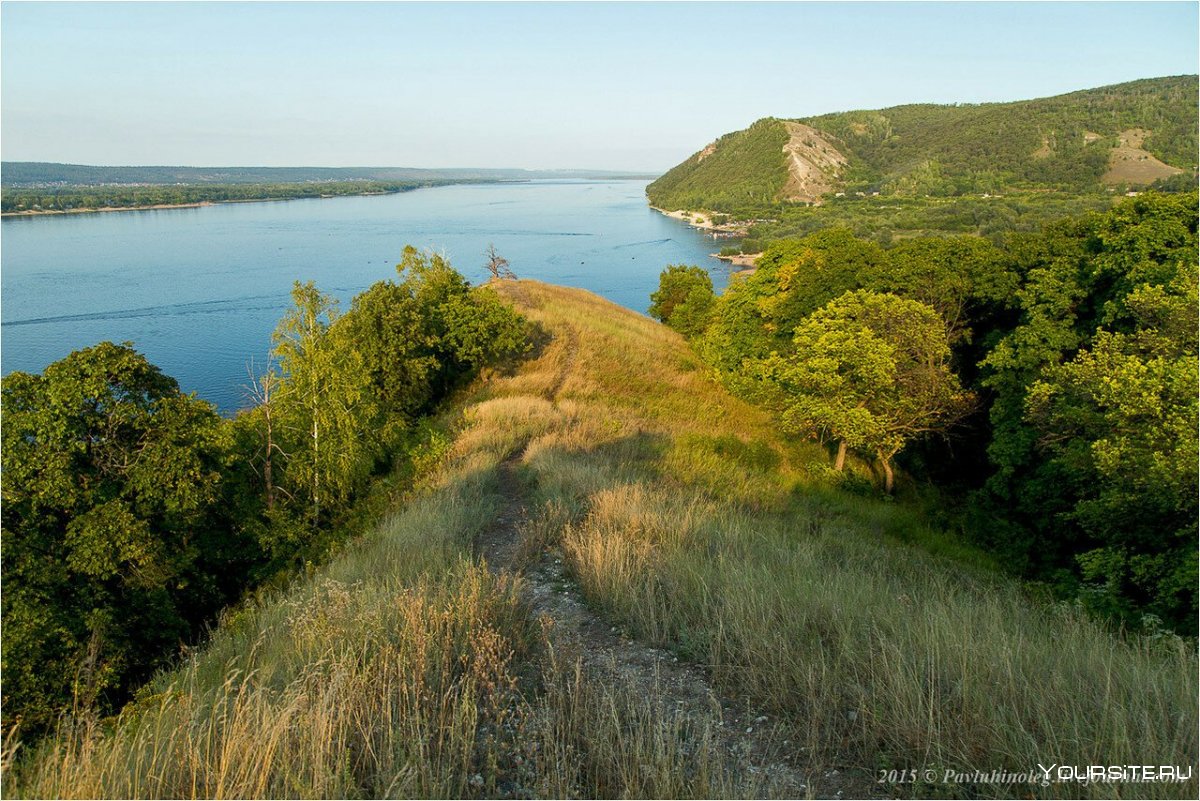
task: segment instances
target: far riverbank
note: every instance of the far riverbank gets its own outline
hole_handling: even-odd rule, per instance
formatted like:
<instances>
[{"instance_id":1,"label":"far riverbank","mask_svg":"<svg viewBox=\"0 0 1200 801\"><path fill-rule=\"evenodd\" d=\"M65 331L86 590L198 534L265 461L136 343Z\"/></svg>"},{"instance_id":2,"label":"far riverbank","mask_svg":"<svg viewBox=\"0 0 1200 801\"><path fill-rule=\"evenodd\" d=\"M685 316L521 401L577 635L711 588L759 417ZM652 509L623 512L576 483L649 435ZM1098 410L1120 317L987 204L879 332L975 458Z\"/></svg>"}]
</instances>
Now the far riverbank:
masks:
<instances>
[{"instance_id":1,"label":"far riverbank","mask_svg":"<svg viewBox=\"0 0 1200 801\"><path fill-rule=\"evenodd\" d=\"M390 191L367 191L355 193L326 194L279 197L243 198L220 200L209 200L172 204L163 203L127 206L111 206L64 209L30 209L0 213L0 217L31 217L76 214L87 214L112 212L203 208L217 205L251 203L260 203L299 200L326 199L341 197L364 197L396 194L426 187L409 187Z\"/></svg>"}]
</instances>

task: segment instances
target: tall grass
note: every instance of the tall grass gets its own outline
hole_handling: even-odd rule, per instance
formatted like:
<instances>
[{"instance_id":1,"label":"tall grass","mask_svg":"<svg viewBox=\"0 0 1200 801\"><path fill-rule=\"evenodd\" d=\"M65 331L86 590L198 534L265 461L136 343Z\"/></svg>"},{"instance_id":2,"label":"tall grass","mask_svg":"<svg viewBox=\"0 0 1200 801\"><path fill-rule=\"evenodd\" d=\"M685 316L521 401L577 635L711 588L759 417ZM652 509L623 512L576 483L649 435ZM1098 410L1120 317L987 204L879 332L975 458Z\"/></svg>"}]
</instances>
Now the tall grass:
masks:
<instances>
[{"instance_id":1,"label":"tall grass","mask_svg":"<svg viewBox=\"0 0 1200 801\"><path fill-rule=\"evenodd\" d=\"M843 495L820 485L819 454L778 440L762 415L706 387L670 334L630 314L611 311L624 325L577 337L587 348L577 356L581 378L567 382L563 405L587 398L568 427L534 436L525 463L543 506L532 528L541 548L557 543L590 602L639 636L708 664L720 685L791 721L797 741L826 764L964 771L1035 771L1040 765L1197 765L1197 662L1194 644L1169 636L1149 639L1110 631L1075 609L1029 598L1019 586L988 569L990 559L915 521L911 511L883 502ZM1192 797L1197 791L1196 780L1180 784L1061 784L1033 789L1044 796ZM550 326L588 325L566 290L544 287L536 314ZM1026 794L1028 786L925 787L924 792ZM652 372L675 391L649 391L630 378Z\"/></svg>"},{"instance_id":2,"label":"tall grass","mask_svg":"<svg viewBox=\"0 0 1200 801\"><path fill-rule=\"evenodd\" d=\"M485 460L467 460L434 492L422 498L297 588L229 613L209 643L175 671L161 675L115 720L101 721L85 716L65 722L56 736L19 760L6 778L6 793L39 797L279 797L440 796L465 794L476 755L476 731L483 721L502 721L518 689L513 664L530 656L536 640L511 578L496 578L466 559L462 548L474 531L485 525L496 500Z\"/></svg>"},{"instance_id":3,"label":"tall grass","mask_svg":"<svg viewBox=\"0 0 1200 801\"><path fill-rule=\"evenodd\" d=\"M666 493L648 484L624 484L594 495L588 516L566 529L561 545L586 595L643 637L678 648L711 665L718 682L794 723L811 748L835 763L929 769L1033 771L1038 765L1194 765L1196 750L1196 660L1192 649L1176 638L1158 640L1116 636L1074 609L1031 602L1014 585L953 568L914 550L865 536L846 523L795 530L794 522L722 510L679 491ZM1177 797L1195 790L1187 786L1138 785L1133 795ZM1068 786L1044 789L1045 794L1109 796L1112 788Z\"/></svg>"},{"instance_id":4,"label":"tall grass","mask_svg":"<svg viewBox=\"0 0 1200 801\"><path fill-rule=\"evenodd\" d=\"M716 720L679 713L664 698L585 675L573 654L556 653L522 601L520 580L488 572L469 556L471 543L510 502L499 464L520 456L517 479L531 515L521 553L527 561L558 549L591 604L637 637L702 662L725 692L769 712L809 770L896 768L1031 771L1042 765L1196 764L1197 662L1193 645L1171 637L1139 638L1105 630L1074 610L1030 599L968 548L924 527L901 506L841 493L825 484L821 449L782 440L766 415L727 396L707 380L684 342L665 328L579 291L504 281L500 290L556 336L541 355L511 376L494 376L462 400L461 413L446 418L455 442L416 498L329 564L292 588L230 612L205 646L159 677L115 720L66 720L55 737L25 748L10 735L1 753L5 795L40 797L244 797L499 796L712 797L760 795L767 790L717 746ZM1186 784L928 785L889 788L899 793L1121 797L1196 797L1196 780Z\"/></svg>"},{"instance_id":5,"label":"tall grass","mask_svg":"<svg viewBox=\"0 0 1200 801\"><path fill-rule=\"evenodd\" d=\"M426 490L327 565L303 578L290 590L268 595L226 613L213 635L174 670L158 675L119 716L102 721L84 713L64 720L53 737L27 746L11 731L0 755L5 796L18 797L210 797L478 797L544 795L723 797L755 794L755 785L711 749L715 720L687 718L630 688L585 681L576 662L552 654L542 628L522 602L520 581L509 574L494 575L470 557L471 543L504 505L499 463L532 434L545 432L563 416L546 399L492 398L484 387L475 404L443 421L459 434L441 466L423 480Z\"/></svg>"}]
</instances>

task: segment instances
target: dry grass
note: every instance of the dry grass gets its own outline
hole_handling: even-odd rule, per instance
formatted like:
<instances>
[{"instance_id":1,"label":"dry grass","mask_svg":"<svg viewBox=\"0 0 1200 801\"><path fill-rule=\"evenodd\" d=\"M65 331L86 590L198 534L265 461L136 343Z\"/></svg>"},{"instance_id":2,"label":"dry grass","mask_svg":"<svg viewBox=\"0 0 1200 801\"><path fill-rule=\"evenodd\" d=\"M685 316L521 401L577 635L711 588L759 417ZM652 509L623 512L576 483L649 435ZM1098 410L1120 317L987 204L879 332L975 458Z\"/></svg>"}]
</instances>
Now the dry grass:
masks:
<instances>
[{"instance_id":1,"label":"dry grass","mask_svg":"<svg viewBox=\"0 0 1200 801\"><path fill-rule=\"evenodd\" d=\"M710 665L721 686L785 717L820 765L1025 772L1045 765L1196 765L1197 667L1194 645L1171 637L1152 639L1114 635L1075 610L1028 598L1018 586L983 567L989 560L920 523L917 515L892 504L845 496L820 485L822 452L780 440L764 414L724 395L705 379L684 342L663 327L573 290L524 284L514 300L552 331L577 328L574 372L563 385L560 426L533 435L525 463L543 505L532 549L557 542L590 602L640 637ZM1192 797L1198 786L1190 784L1054 785L1034 790L1044 796ZM1028 787L920 788L921 793L1025 794Z\"/></svg>"},{"instance_id":2,"label":"dry grass","mask_svg":"<svg viewBox=\"0 0 1200 801\"><path fill-rule=\"evenodd\" d=\"M636 636L707 664L723 689L773 712L812 769L841 767L1028 771L1041 764L1196 764L1197 665L1193 646L1171 639L1116 637L1071 610L1040 604L899 506L845 495L822 484L824 452L779 438L766 414L729 397L708 381L684 341L662 326L580 291L522 281L501 283L499 290L555 336L539 357L510 376L494 377L464 400L453 446L419 498L291 591L231 612L208 644L176 670L160 676L118 720L66 723L56 738L24 752L10 736L2 753L5 795L44 797L245 797L496 796L713 797L758 795L761 789L713 753L713 721L677 715L659 699L584 679L571 655L555 654L521 602L515 579L491 576L468 557L470 543L503 506L498 464L518 452L532 516L523 547L527 559L559 548L590 603ZM1196 781L1183 785L919 786L891 789L899 793L1127 797L1196 797Z\"/></svg>"},{"instance_id":3,"label":"dry grass","mask_svg":"<svg viewBox=\"0 0 1200 801\"><path fill-rule=\"evenodd\" d=\"M532 386L532 396L485 397L445 424L461 429L448 455L424 481L425 491L328 565L283 592L227 612L211 639L175 670L161 675L120 716L105 721L86 716L63 721L56 736L26 749L11 732L2 752L4 794L13 797L111 798L212 797L493 797L497 795L720 797L752 795L755 784L733 773L709 749L714 721L683 718L627 688L581 682L576 663L553 658L541 628L521 602L518 579L492 576L470 557L470 543L493 519L501 504L498 465L519 443L561 428L574 418L540 395L559 379L554 352L546 360L511 380Z\"/></svg>"}]
</instances>

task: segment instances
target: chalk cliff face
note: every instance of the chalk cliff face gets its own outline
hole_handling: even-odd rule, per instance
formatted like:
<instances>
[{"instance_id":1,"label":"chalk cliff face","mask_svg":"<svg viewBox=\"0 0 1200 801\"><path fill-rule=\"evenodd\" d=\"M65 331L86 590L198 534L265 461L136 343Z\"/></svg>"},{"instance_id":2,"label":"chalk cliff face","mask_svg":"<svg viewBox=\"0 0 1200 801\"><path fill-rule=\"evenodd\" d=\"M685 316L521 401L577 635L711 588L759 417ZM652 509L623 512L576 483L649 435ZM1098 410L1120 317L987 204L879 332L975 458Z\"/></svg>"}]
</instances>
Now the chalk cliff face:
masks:
<instances>
[{"instance_id":1,"label":"chalk cliff face","mask_svg":"<svg viewBox=\"0 0 1200 801\"><path fill-rule=\"evenodd\" d=\"M788 180L784 187L781 199L798 202L819 203L823 197L839 186L839 180L848 160L818 129L801 123L788 121L782 123L790 135L782 150L787 156Z\"/></svg>"}]
</instances>

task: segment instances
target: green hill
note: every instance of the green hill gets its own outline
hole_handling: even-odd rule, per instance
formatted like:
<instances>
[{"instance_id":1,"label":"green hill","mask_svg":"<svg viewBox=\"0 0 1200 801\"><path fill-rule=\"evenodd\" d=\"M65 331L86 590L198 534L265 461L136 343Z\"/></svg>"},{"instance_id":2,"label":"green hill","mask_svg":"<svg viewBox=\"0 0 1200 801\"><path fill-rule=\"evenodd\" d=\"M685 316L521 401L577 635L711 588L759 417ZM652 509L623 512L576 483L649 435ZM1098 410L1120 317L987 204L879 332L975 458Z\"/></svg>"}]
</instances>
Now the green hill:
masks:
<instances>
[{"instance_id":1,"label":"green hill","mask_svg":"<svg viewBox=\"0 0 1200 801\"><path fill-rule=\"evenodd\" d=\"M1146 185L1176 175L1193 176L1197 168L1197 75L1142 80L1036 100L1005 103L939 105L921 104L836 113L794 120L763 119L743 131L727 134L665 174L646 189L652 205L669 210L688 209L739 213L787 202L818 202L838 193L904 197L945 196L1029 190L1092 194L1106 187Z\"/></svg>"},{"instance_id":2,"label":"green hill","mask_svg":"<svg viewBox=\"0 0 1200 801\"><path fill-rule=\"evenodd\" d=\"M54 739L17 752L11 735L4 744L5 789L13 797L865 797L869 795L1061 797L1195 797L1196 783L974 785L959 772L1034 771L1038 761L1069 765L1189 764L1196 751L1196 663L1193 649L1111 633L1073 608L1049 607L991 569L986 560L927 527L910 507L835 490L824 481L824 451L783 437L768 415L715 387L684 340L666 327L580 290L515 280L496 286L502 297L541 327L532 359L475 383L439 421L447 445L427 463L416 488L371 531L327 565L228 614L209 642L148 685L118 719L64 725Z\"/></svg>"}]
</instances>

